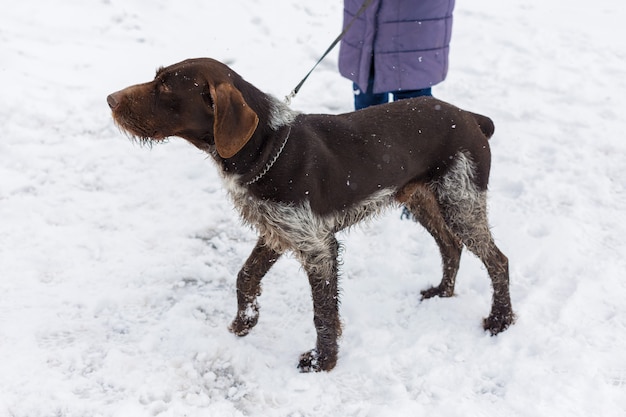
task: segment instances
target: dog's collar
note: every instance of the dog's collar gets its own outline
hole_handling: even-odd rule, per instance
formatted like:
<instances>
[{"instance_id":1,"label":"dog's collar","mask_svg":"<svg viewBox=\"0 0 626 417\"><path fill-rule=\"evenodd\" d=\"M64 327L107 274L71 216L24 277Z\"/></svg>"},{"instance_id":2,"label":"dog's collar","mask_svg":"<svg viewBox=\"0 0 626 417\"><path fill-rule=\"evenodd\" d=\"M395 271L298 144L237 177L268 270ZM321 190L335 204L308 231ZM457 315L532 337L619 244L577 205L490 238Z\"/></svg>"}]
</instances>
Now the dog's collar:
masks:
<instances>
[{"instance_id":1,"label":"dog's collar","mask_svg":"<svg viewBox=\"0 0 626 417\"><path fill-rule=\"evenodd\" d=\"M289 129L285 138L283 142L279 148L275 156L271 159L268 162L260 173L252 179L244 183L245 187L251 185L257 182L264 177L276 162L284 149L290 136L291 130L291 126L289 126Z\"/></svg>"}]
</instances>

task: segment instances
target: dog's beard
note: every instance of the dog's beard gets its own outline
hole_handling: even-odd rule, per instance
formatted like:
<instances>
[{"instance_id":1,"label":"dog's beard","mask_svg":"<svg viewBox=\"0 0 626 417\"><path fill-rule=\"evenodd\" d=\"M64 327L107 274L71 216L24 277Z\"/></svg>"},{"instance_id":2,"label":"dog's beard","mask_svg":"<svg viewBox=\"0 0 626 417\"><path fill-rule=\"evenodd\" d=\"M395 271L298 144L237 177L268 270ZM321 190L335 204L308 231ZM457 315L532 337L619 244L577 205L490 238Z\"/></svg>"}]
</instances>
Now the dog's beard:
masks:
<instances>
[{"instance_id":1,"label":"dog's beard","mask_svg":"<svg viewBox=\"0 0 626 417\"><path fill-rule=\"evenodd\" d=\"M157 139L148 137L143 137L135 136L131 134L128 134L128 132L124 132L125 134L132 143L143 147L151 149L155 144L160 144L169 142L169 137L165 137L161 139Z\"/></svg>"},{"instance_id":2,"label":"dog's beard","mask_svg":"<svg viewBox=\"0 0 626 417\"><path fill-rule=\"evenodd\" d=\"M169 137L161 135L157 132L152 130L146 129L126 120L122 121L118 120L114 114L114 123L118 128L132 143L137 144L142 147L152 148L153 144L166 143L169 141Z\"/></svg>"}]
</instances>

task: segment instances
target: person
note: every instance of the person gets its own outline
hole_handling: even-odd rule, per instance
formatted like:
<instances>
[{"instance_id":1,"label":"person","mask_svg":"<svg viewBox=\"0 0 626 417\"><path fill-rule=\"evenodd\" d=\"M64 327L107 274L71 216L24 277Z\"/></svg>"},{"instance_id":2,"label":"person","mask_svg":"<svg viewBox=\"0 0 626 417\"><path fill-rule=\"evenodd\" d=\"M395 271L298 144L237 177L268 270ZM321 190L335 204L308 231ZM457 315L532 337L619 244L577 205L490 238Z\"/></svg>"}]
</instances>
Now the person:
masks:
<instances>
[{"instance_id":1,"label":"person","mask_svg":"<svg viewBox=\"0 0 626 417\"><path fill-rule=\"evenodd\" d=\"M448 71L448 59L452 25L452 17L455 0L371 0L371 2L354 22L341 40L338 65L340 74L353 82L355 110L388 102L391 95L394 100L427 95L432 95L432 87L445 79ZM363 0L344 0L344 28L351 22L363 4Z\"/></svg>"}]
</instances>

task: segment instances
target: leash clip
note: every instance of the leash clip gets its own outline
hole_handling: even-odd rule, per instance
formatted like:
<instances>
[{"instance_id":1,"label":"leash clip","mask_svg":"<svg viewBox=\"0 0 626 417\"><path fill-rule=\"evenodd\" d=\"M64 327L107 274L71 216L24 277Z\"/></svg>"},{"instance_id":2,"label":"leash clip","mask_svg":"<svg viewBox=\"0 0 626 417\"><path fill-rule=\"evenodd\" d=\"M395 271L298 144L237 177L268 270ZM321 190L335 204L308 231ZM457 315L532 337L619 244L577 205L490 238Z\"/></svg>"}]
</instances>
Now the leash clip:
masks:
<instances>
[{"instance_id":1,"label":"leash clip","mask_svg":"<svg viewBox=\"0 0 626 417\"><path fill-rule=\"evenodd\" d=\"M295 89L291 91L291 93L286 96L284 100L287 105L290 106L291 104L291 100L296 97L297 92Z\"/></svg>"}]
</instances>

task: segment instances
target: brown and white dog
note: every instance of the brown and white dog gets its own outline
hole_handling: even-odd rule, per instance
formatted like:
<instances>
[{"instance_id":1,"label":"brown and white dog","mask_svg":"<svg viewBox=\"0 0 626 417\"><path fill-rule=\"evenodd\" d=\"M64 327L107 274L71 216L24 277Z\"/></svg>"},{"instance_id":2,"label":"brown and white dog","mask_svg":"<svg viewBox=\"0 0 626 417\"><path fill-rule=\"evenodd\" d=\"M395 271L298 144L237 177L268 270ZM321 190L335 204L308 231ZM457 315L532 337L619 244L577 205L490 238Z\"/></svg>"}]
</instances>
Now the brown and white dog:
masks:
<instances>
[{"instance_id":1,"label":"brown and white dog","mask_svg":"<svg viewBox=\"0 0 626 417\"><path fill-rule=\"evenodd\" d=\"M260 281L284 251L292 251L303 266L311 284L317 340L315 348L301 355L298 366L302 372L330 370L336 365L341 328L338 293L338 243L334 234L392 206L404 205L435 239L440 249L443 263L443 278L440 284L422 292L423 298L452 296L462 248L466 247L484 263L492 282L493 294L491 311L482 326L494 335L506 329L514 320L509 293L508 258L496 247L488 226L486 197L490 168L489 140L495 128L489 118L463 110L431 97L409 99L340 115L297 113L275 98L258 90L227 66L210 58L187 60L158 70L154 80L112 93L107 99L117 125L132 137L143 142L159 141L171 136L181 137L212 156L218 167L227 190L244 220L258 230L259 240L237 276L238 311L229 329L238 336L245 336L257 323L259 312L257 298L261 292Z\"/></svg>"}]
</instances>

